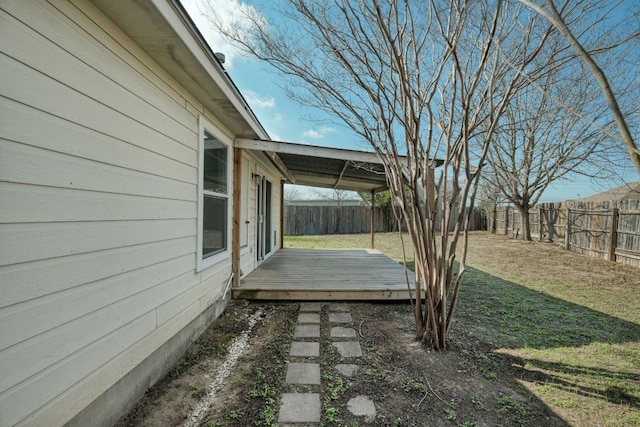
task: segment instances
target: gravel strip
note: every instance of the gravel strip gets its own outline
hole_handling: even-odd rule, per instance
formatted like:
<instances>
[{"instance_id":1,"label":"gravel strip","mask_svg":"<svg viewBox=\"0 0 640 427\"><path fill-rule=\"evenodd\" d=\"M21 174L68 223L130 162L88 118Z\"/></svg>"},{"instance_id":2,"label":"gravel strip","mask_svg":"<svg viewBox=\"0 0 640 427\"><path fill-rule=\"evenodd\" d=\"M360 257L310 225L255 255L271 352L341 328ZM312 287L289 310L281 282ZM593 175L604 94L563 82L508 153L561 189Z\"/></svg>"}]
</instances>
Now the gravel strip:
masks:
<instances>
[{"instance_id":1,"label":"gravel strip","mask_svg":"<svg viewBox=\"0 0 640 427\"><path fill-rule=\"evenodd\" d=\"M185 427L193 427L198 426L215 399L217 392L222 386L225 380L232 372L233 367L248 345L249 336L255 324L265 316L265 312L260 307L249 319L248 328L242 332L240 336L236 338L229 347L227 358L219 369L214 380L208 385L206 394L198 403L188 416L183 425Z\"/></svg>"}]
</instances>

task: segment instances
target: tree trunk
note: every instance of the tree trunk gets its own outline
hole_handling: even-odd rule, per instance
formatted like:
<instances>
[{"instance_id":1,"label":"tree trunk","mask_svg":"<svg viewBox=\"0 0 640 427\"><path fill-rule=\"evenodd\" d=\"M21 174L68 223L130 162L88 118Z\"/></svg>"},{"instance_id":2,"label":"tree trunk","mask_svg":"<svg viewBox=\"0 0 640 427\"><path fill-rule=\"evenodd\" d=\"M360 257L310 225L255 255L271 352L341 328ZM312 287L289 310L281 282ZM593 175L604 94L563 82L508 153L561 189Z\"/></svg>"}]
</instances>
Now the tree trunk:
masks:
<instances>
[{"instance_id":1,"label":"tree trunk","mask_svg":"<svg viewBox=\"0 0 640 427\"><path fill-rule=\"evenodd\" d=\"M525 241L532 241L531 234L530 223L529 210L528 206L526 207L516 205L516 209L517 209L520 215L522 232L522 239Z\"/></svg>"},{"instance_id":2,"label":"tree trunk","mask_svg":"<svg viewBox=\"0 0 640 427\"><path fill-rule=\"evenodd\" d=\"M496 223L497 217L497 202L494 202L493 204L492 219L491 228L491 232L492 234L496 234L497 232L497 221Z\"/></svg>"}]
</instances>

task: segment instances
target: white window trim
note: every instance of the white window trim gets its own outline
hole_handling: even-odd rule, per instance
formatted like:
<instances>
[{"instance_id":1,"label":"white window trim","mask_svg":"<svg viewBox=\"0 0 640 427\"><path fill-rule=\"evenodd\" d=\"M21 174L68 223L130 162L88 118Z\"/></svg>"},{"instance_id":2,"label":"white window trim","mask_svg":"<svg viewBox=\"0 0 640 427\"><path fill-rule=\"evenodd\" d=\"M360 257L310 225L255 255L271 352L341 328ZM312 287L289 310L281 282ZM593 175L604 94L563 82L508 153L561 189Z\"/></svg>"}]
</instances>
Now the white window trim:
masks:
<instances>
[{"instance_id":1,"label":"white window trim","mask_svg":"<svg viewBox=\"0 0 640 427\"><path fill-rule=\"evenodd\" d=\"M232 159L233 141L229 138L203 116L199 116L198 123L199 127L198 138L198 167L197 171L198 179L197 194L198 198L197 205L197 248L196 271L201 271L224 260L230 259L232 243L231 238L232 238L233 210L232 206L233 202L232 192L233 186L233 164ZM204 134L205 130L223 144L227 146L227 195L227 212L226 235L226 249L221 252L204 259L202 247L203 241L204 189L203 171L204 167Z\"/></svg>"}]
</instances>

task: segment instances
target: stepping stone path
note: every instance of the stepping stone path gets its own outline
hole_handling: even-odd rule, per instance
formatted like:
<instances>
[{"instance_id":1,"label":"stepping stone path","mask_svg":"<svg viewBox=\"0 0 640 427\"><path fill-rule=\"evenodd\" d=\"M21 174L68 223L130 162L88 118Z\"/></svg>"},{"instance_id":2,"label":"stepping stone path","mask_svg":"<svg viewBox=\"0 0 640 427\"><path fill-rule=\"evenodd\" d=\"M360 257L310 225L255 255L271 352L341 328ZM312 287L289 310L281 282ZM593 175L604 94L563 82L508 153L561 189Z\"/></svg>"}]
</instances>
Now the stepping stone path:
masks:
<instances>
[{"instance_id":1,"label":"stepping stone path","mask_svg":"<svg viewBox=\"0 0 640 427\"><path fill-rule=\"evenodd\" d=\"M301 302L293 341L290 348L290 358L287 368L286 381L290 386L290 392L282 395L278 419L279 425L292 427L298 424L308 425L321 422L322 410L320 395L322 374L319 362L320 352L320 330L328 331L334 348L346 363L337 365L332 368L326 367L322 369L332 369L327 374L335 375L337 373L350 379L358 374L358 365L349 363L362 356L362 352L356 331L352 328L353 322L348 305L344 303L331 303ZM366 396L353 396L349 401L346 409L356 416L363 417L363 422L370 423L374 421L376 416L375 404ZM295 392L295 386L304 386L305 392ZM328 306L328 317L323 312L323 306Z\"/></svg>"}]
</instances>

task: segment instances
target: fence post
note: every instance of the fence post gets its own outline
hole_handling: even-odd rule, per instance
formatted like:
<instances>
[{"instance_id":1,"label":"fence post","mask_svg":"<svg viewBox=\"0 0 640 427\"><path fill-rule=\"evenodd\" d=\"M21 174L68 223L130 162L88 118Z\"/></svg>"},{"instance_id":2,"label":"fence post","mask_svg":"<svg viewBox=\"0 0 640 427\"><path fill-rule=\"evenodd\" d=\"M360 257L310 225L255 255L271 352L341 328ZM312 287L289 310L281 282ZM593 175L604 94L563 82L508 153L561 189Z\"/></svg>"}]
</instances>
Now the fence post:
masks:
<instances>
[{"instance_id":1,"label":"fence post","mask_svg":"<svg viewBox=\"0 0 640 427\"><path fill-rule=\"evenodd\" d=\"M616 252L618 237L618 232L617 232L619 217L619 208L613 208L612 210L611 231L609 245L609 261L616 261Z\"/></svg>"},{"instance_id":2,"label":"fence post","mask_svg":"<svg viewBox=\"0 0 640 427\"><path fill-rule=\"evenodd\" d=\"M547 230L548 232L547 239L550 244L554 241L555 228L555 224L554 215L556 215L555 217L557 220L557 210L555 204L548 203L547 206L546 216L547 224Z\"/></svg>"},{"instance_id":3,"label":"fence post","mask_svg":"<svg viewBox=\"0 0 640 427\"><path fill-rule=\"evenodd\" d=\"M539 242L541 242L543 237L543 210L540 204L537 206L538 210L538 232Z\"/></svg>"},{"instance_id":4,"label":"fence post","mask_svg":"<svg viewBox=\"0 0 640 427\"><path fill-rule=\"evenodd\" d=\"M565 228L564 245L565 249L569 249L570 245L570 228L571 230L570 223L570 208L567 206L565 209Z\"/></svg>"},{"instance_id":5,"label":"fence post","mask_svg":"<svg viewBox=\"0 0 640 427\"><path fill-rule=\"evenodd\" d=\"M281 180L280 187L280 244L280 248L284 248L285 221L285 216L284 218L285 212L285 192L284 188L285 180ZM244 223L242 226L245 227Z\"/></svg>"},{"instance_id":6,"label":"fence post","mask_svg":"<svg viewBox=\"0 0 640 427\"><path fill-rule=\"evenodd\" d=\"M370 221L371 227L370 231L371 245L371 249L375 249L375 235L376 223L375 206L376 208L375 202L375 198L376 192L374 188L372 191L371 189L371 204Z\"/></svg>"}]
</instances>

